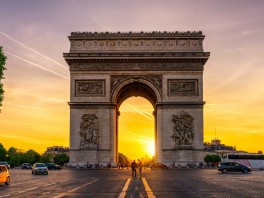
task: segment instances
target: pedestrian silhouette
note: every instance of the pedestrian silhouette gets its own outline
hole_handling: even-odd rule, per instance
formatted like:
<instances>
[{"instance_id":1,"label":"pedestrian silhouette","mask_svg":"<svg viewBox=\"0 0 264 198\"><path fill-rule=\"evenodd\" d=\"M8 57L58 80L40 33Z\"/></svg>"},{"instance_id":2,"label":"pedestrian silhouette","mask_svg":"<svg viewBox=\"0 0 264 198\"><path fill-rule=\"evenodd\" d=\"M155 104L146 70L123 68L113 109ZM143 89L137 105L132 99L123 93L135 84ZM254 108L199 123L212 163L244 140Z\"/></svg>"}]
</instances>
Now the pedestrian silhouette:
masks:
<instances>
[{"instance_id":1,"label":"pedestrian silhouette","mask_svg":"<svg viewBox=\"0 0 264 198\"><path fill-rule=\"evenodd\" d=\"M134 159L133 162L131 164L132 173L132 177L134 178L138 177L136 175L136 169L137 165Z\"/></svg>"},{"instance_id":2,"label":"pedestrian silhouette","mask_svg":"<svg viewBox=\"0 0 264 198\"><path fill-rule=\"evenodd\" d=\"M142 163L138 158L138 165L140 178L142 178Z\"/></svg>"}]
</instances>

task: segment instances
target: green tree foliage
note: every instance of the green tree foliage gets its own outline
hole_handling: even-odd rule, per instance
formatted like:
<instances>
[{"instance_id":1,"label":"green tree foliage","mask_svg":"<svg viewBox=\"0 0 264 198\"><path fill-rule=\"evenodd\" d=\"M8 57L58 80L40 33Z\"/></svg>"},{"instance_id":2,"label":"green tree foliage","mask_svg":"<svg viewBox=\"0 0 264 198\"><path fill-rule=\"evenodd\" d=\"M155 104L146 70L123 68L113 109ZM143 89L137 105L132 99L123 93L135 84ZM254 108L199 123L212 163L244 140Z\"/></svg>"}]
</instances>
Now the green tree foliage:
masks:
<instances>
[{"instance_id":1,"label":"green tree foliage","mask_svg":"<svg viewBox=\"0 0 264 198\"><path fill-rule=\"evenodd\" d=\"M37 163L35 162L40 162L41 156L40 154L35 151L31 149L29 150L24 154L24 158L25 162L32 164Z\"/></svg>"},{"instance_id":2,"label":"green tree foliage","mask_svg":"<svg viewBox=\"0 0 264 198\"><path fill-rule=\"evenodd\" d=\"M7 151L1 143L0 144L0 161L6 161L6 159Z\"/></svg>"},{"instance_id":3,"label":"green tree foliage","mask_svg":"<svg viewBox=\"0 0 264 198\"><path fill-rule=\"evenodd\" d=\"M204 160L207 164L207 166L210 162L212 166L216 166L220 161L221 163L221 157L219 155L215 154L210 154L212 155L206 155L204 158Z\"/></svg>"},{"instance_id":4,"label":"green tree foliage","mask_svg":"<svg viewBox=\"0 0 264 198\"><path fill-rule=\"evenodd\" d=\"M70 157L65 154L54 155L52 154L43 154L41 155L35 151L31 149L27 151L26 152L20 149L18 149L14 147L12 147L7 150L5 149L1 143L0 144L0 161L7 161L10 165L12 167L19 167L24 163L29 163L33 165L35 163L40 162L45 163L49 163L54 162L61 165L68 162Z\"/></svg>"},{"instance_id":5,"label":"green tree foliage","mask_svg":"<svg viewBox=\"0 0 264 198\"><path fill-rule=\"evenodd\" d=\"M4 98L4 94L3 85L1 81L4 77L4 70L7 69L3 66L5 66L7 57L4 55L1 45L0 47L0 106L2 106L2 102Z\"/></svg>"},{"instance_id":6,"label":"green tree foliage","mask_svg":"<svg viewBox=\"0 0 264 198\"><path fill-rule=\"evenodd\" d=\"M54 155L50 154L44 154L41 156L41 160L39 160L43 163L49 163L53 162Z\"/></svg>"},{"instance_id":7,"label":"green tree foliage","mask_svg":"<svg viewBox=\"0 0 264 198\"><path fill-rule=\"evenodd\" d=\"M118 153L118 162L124 165L125 165L129 164L129 160L128 157L121 153Z\"/></svg>"},{"instance_id":8,"label":"green tree foliage","mask_svg":"<svg viewBox=\"0 0 264 198\"><path fill-rule=\"evenodd\" d=\"M11 167L16 167L20 166L21 162L21 160L22 162L24 158L23 151L21 151L21 150L14 147L10 147L7 152L7 160Z\"/></svg>"},{"instance_id":9,"label":"green tree foliage","mask_svg":"<svg viewBox=\"0 0 264 198\"><path fill-rule=\"evenodd\" d=\"M65 154L59 154L55 156L53 160L55 161L53 162L62 166L66 163L70 162L69 161L69 156Z\"/></svg>"}]
</instances>

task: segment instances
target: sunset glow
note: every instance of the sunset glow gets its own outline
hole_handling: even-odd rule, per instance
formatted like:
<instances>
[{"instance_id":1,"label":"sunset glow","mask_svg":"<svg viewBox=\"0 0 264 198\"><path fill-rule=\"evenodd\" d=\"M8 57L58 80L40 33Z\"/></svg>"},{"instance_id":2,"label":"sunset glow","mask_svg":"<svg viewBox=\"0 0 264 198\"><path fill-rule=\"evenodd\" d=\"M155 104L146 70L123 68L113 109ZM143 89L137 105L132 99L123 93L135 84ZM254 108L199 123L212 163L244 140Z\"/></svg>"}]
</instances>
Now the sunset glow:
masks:
<instances>
[{"instance_id":1,"label":"sunset glow","mask_svg":"<svg viewBox=\"0 0 264 198\"><path fill-rule=\"evenodd\" d=\"M153 110L151 103L147 100L141 97L131 97L126 100L121 106L119 110L120 111L119 122L119 140L118 144L119 150L118 152L120 152L124 154L131 159L136 159L147 156L150 157L154 156L155 151L154 142L154 118L152 114Z\"/></svg>"},{"instance_id":2,"label":"sunset glow","mask_svg":"<svg viewBox=\"0 0 264 198\"><path fill-rule=\"evenodd\" d=\"M236 146L237 150L242 150L253 152L264 151L264 90L263 86L264 72L264 27L264 1L260 0L251 1L239 0L205 0L201 1L191 0L182 1L174 0L118 1L75 1L69 0L59 1L47 0L43 1L14 0L1 2L0 11L1 24L0 35L0 43L7 58L5 77L2 82L4 86L5 93L0 115L0 141L7 149L13 146L24 150L33 149L42 153L50 146L69 146L69 119L70 83L68 66L63 57L62 52L69 52L70 43L67 37L74 31L102 32L157 31L202 31L205 36L203 48L205 52L211 52L210 57L204 68L203 79L204 99L206 103L204 107L204 141L209 142L216 137L224 144L231 146ZM135 158L154 155L154 126L153 107L146 99L139 97L132 97L123 102L120 108L121 114L119 118L119 152L126 154L131 158Z\"/></svg>"}]
</instances>

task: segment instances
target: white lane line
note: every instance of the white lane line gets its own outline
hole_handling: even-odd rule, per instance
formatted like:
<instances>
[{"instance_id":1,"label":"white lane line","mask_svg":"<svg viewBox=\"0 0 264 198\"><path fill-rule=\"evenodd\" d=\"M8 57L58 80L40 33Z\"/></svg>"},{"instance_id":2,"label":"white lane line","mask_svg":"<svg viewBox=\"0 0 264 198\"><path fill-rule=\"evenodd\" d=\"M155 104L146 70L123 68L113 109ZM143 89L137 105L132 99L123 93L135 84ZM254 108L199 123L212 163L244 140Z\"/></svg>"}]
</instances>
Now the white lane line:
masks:
<instances>
[{"instance_id":1,"label":"white lane line","mask_svg":"<svg viewBox=\"0 0 264 198\"><path fill-rule=\"evenodd\" d=\"M2 198L11 196L11 194L5 194L7 195L0 196L0 198Z\"/></svg>"},{"instance_id":2,"label":"white lane line","mask_svg":"<svg viewBox=\"0 0 264 198\"><path fill-rule=\"evenodd\" d=\"M126 192L131 181L131 178L128 178L121 192L118 197L119 198L124 198L126 194Z\"/></svg>"},{"instance_id":3,"label":"white lane line","mask_svg":"<svg viewBox=\"0 0 264 198\"><path fill-rule=\"evenodd\" d=\"M95 179L87 183L73 189L68 191L67 192L54 197L55 198L60 198L65 196L66 195L68 194L66 193L71 193L80 189L84 187L92 184L96 182L98 179Z\"/></svg>"},{"instance_id":4,"label":"white lane line","mask_svg":"<svg viewBox=\"0 0 264 198\"><path fill-rule=\"evenodd\" d=\"M36 187L30 188L23 191L19 191L14 193L1 196L0 197L0 198L4 198L5 197L17 195L23 193L30 191L32 191L36 189L41 187L42 186L38 186ZM69 181L69 179L65 180L64 180L57 182L56 182L49 184L43 186L45 187L53 185L67 181ZM13 184L12 186L14 186ZM49 191L48 193L50 193Z\"/></svg>"},{"instance_id":5,"label":"white lane line","mask_svg":"<svg viewBox=\"0 0 264 198\"><path fill-rule=\"evenodd\" d=\"M143 183L146 191L149 198L156 198L148 184L145 178L142 178Z\"/></svg>"},{"instance_id":6,"label":"white lane line","mask_svg":"<svg viewBox=\"0 0 264 198\"><path fill-rule=\"evenodd\" d=\"M46 187L60 183L65 182L70 180L68 178L67 180L63 180L61 181L48 184L44 185L44 187Z\"/></svg>"}]
</instances>

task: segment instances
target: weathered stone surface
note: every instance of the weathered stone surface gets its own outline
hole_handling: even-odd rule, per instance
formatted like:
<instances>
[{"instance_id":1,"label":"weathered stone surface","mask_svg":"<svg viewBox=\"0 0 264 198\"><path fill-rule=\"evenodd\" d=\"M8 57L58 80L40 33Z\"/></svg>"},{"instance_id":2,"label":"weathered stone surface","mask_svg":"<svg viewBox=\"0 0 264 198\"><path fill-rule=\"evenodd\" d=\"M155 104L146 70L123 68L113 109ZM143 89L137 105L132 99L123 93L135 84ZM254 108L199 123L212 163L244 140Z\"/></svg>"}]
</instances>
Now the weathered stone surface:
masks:
<instances>
[{"instance_id":1,"label":"weathered stone surface","mask_svg":"<svg viewBox=\"0 0 264 198\"><path fill-rule=\"evenodd\" d=\"M204 35L200 32L166 32L112 33L106 32L102 33L76 32L69 36L71 44L70 53L64 53L64 57L70 68L71 79L70 110L70 164L75 165L79 164L94 163L106 164L117 160L117 122L119 114L119 106L126 98L135 95L145 97L153 104L156 119L156 161L170 163L184 161L201 161L203 157L203 73L204 65L211 54L203 51L203 43ZM94 118L92 122L85 121L92 117ZM177 132L183 136L179 139ZM176 124L175 119L181 120Z\"/></svg>"}]
</instances>

